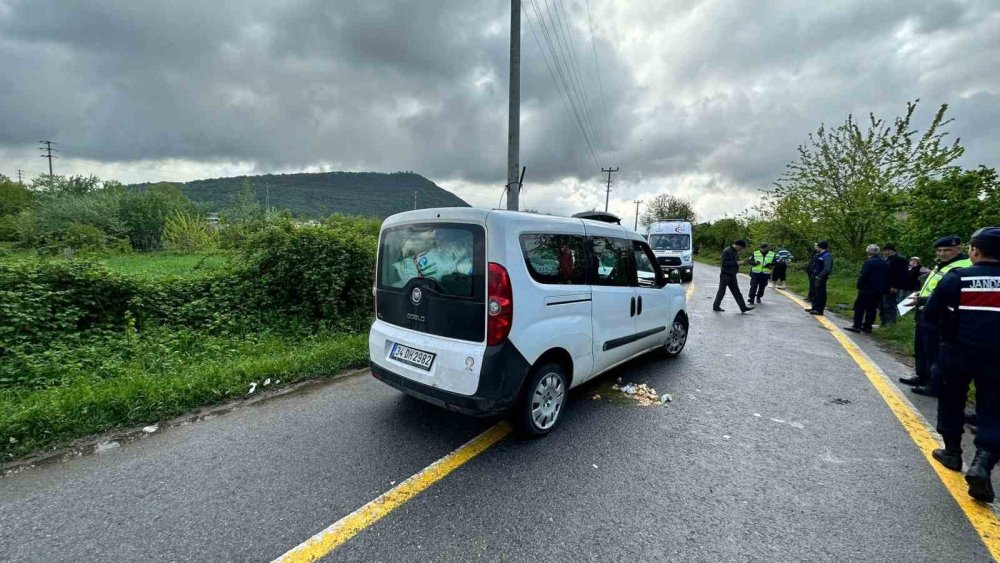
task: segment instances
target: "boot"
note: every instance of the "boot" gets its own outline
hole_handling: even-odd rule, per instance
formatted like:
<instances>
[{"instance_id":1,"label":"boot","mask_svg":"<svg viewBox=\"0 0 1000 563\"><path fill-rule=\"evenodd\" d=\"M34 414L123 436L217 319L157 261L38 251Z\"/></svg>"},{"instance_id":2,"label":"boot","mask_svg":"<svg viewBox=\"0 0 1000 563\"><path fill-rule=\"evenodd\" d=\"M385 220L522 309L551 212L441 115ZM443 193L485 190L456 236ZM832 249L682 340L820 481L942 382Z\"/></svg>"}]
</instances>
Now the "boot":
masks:
<instances>
[{"instance_id":1,"label":"boot","mask_svg":"<svg viewBox=\"0 0 1000 563\"><path fill-rule=\"evenodd\" d=\"M978 448L974 459L971 466L966 474L966 480L969 486L968 493L971 497L982 502L991 503L995 500L995 496L991 481L991 472L998 460L998 455L995 451Z\"/></svg>"},{"instance_id":2,"label":"boot","mask_svg":"<svg viewBox=\"0 0 1000 563\"><path fill-rule=\"evenodd\" d=\"M932 452L932 456L943 466L953 471L960 472L962 467L962 462L961 437L957 439L953 438L945 438L945 447L942 449L936 449Z\"/></svg>"}]
</instances>

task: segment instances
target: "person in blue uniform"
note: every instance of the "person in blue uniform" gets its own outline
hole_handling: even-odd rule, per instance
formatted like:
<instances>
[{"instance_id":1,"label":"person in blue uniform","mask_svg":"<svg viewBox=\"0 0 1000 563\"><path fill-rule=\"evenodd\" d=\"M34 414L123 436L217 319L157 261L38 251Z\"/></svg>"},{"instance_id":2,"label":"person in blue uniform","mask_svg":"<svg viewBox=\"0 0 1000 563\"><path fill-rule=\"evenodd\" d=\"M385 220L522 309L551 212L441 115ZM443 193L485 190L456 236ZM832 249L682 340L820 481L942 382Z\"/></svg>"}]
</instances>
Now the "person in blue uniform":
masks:
<instances>
[{"instance_id":1,"label":"person in blue uniform","mask_svg":"<svg viewBox=\"0 0 1000 563\"><path fill-rule=\"evenodd\" d=\"M943 277L931 295L923 311L924 319L939 326L941 342L936 368L940 373L942 382L938 405L937 429L944 439L945 448L934 450L933 457L946 468L959 472L962 468L961 441L965 420L964 409L968 396L970 383L974 382L976 390L976 422L978 427L975 438L976 454L966 476L970 496L984 502L993 502L995 496L991 481L991 471L1000 458L1000 364L997 360L997 352L1000 348L1000 227L989 227L978 230L971 238L969 256L973 266L954 269Z\"/></svg>"},{"instance_id":2,"label":"person in blue uniform","mask_svg":"<svg viewBox=\"0 0 1000 563\"><path fill-rule=\"evenodd\" d=\"M828 279L833 270L833 257L829 249L828 241L821 241L815 244L815 250L817 254L812 270L812 274L814 279L812 306L805 310L810 314L823 316L827 301L827 285Z\"/></svg>"}]
</instances>

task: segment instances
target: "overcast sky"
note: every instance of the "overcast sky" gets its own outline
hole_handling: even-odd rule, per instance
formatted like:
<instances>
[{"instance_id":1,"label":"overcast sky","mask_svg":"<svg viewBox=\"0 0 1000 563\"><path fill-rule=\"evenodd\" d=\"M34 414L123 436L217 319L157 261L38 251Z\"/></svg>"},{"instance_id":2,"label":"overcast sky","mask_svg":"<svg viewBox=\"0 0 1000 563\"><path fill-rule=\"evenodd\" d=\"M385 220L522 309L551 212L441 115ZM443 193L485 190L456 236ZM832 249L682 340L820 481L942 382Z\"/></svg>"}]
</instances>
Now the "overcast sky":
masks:
<instances>
[{"instance_id":1,"label":"overcast sky","mask_svg":"<svg viewBox=\"0 0 1000 563\"><path fill-rule=\"evenodd\" d=\"M76 0L0 0L0 173L13 177L20 168L32 177L48 169L36 150L38 139L58 142L57 173L91 173L124 181L184 180L243 174L333 170L418 172L477 206L497 206L506 177L509 2L505 0L286 0ZM1000 166L1000 3L994 0L772 1L620 0L523 0L521 162L528 168L521 206L563 215L604 205L602 166L618 166L610 209L631 220L633 201L666 192L691 198L704 220L741 211L778 177L800 143L823 122L837 123L851 113L894 117L904 111L906 101L921 98L918 120L924 124L940 103L950 103L951 131L967 149L962 165ZM560 73L579 72L574 93L588 109L578 120L562 96ZM546 28L557 52L575 53L567 68L547 60Z\"/></svg>"}]
</instances>

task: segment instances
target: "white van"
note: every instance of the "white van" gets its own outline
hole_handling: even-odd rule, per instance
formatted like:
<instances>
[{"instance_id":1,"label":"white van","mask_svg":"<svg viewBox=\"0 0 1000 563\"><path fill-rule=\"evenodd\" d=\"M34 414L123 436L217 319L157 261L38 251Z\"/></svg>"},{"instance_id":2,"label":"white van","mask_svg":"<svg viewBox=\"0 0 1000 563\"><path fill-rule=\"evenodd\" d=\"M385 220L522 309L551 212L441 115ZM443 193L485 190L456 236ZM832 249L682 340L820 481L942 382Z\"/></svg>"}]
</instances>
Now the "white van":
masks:
<instances>
[{"instance_id":1,"label":"white van","mask_svg":"<svg viewBox=\"0 0 1000 563\"><path fill-rule=\"evenodd\" d=\"M677 219L667 219L652 223L649 228L648 241L656 256L658 263L665 272L678 271L684 281L691 281L693 277L693 255L692 226L690 222Z\"/></svg>"},{"instance_id":2,"label":"white van","mask_svg":"<svg viewBox=\"0 0 1000 563\"><path fill-rule=\"evenodd\" d=\"M657 350L669 357L679 355L686 342L689 324L682 286L667 282L646 242L639 234L616 225L596 221L514 212L467 208L441 208L400 213L385 220L380 234L374 292L376 317L370 332L371 373L378 379L410 395L461 413L485 415L509 411L517 427L527 436L547 434L560 421L568 390L638 355Z\"/></svg>"}]
</instances>

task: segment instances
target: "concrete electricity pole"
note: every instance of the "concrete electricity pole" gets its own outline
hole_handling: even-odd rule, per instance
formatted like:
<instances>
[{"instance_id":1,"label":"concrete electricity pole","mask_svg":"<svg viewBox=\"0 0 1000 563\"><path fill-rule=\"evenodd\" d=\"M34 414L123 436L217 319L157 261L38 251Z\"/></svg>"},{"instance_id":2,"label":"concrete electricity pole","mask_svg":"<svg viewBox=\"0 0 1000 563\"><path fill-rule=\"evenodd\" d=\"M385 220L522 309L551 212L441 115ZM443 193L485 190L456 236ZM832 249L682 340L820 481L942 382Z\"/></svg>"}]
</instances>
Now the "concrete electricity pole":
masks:
<instances>
[{"instance_id":1,"label":"concrete electricity pole","mask_svg":"<svg viewBox=\"0 0 1000 563\"><path fill-rule=\"evenodd\" d=\"M18 183L22 185L23 185L22 172L24 172L20 169L17 170L18 178Z\"/></svg>"},{"instance_id":2,"label":"concrete electricity pole","mask_svg":"<svg viewBox=\"0 0 1000 563\"><path fill-rule=\"evenodd\" d=\"M520 184L518 176L519 160L519 113L520 91L520 42L521 4L520 0L511 0L509 100L508 151L507 174L507 209L515 211L519 210L519 200Z\"/></svg>"},{"instance_id":3,"label":"concrete electricity pole","mask_svg":"<svg viewBox=\"0 0 1000 563\"><path fill-rule=\"evenodd\" d=\"M636 204L635 221L634 231L635 229L637 232L637 225L639 217L639 206L642 202L642 200L635 200L632 202Z\"/></svg>"},{"instance_id":4,"label":"concrete electricity pole","mask_svg":"<svg viewBox=\"0 0 1000 563\"><path fill-rule=\"evenodd\" d=\"M57 157L52 155L52 153L55 149L52 148L53 142L45 140L47 141L39 141L40 144L44 144L46 147L40 147L40 150L46 153L41 155L42 158L47 158L49 167L50 181L54 178L53 171L52 159Z\"/></svg>"},{"instance_id":5,"label":"concrete electricity pole","mask_svg":"<svg viewBox=\"0 0 1000 563\"><path fill-rule=\"evenodd\" d=\"M607 172L608 174L607 186L606 199L605 212L609 211L608 210L611 184L611 176L613 172L618 172L620 167L616 167L613 169L609 168L607 169L601 168L602 172Z\"/></svg>"}]
</instances>

